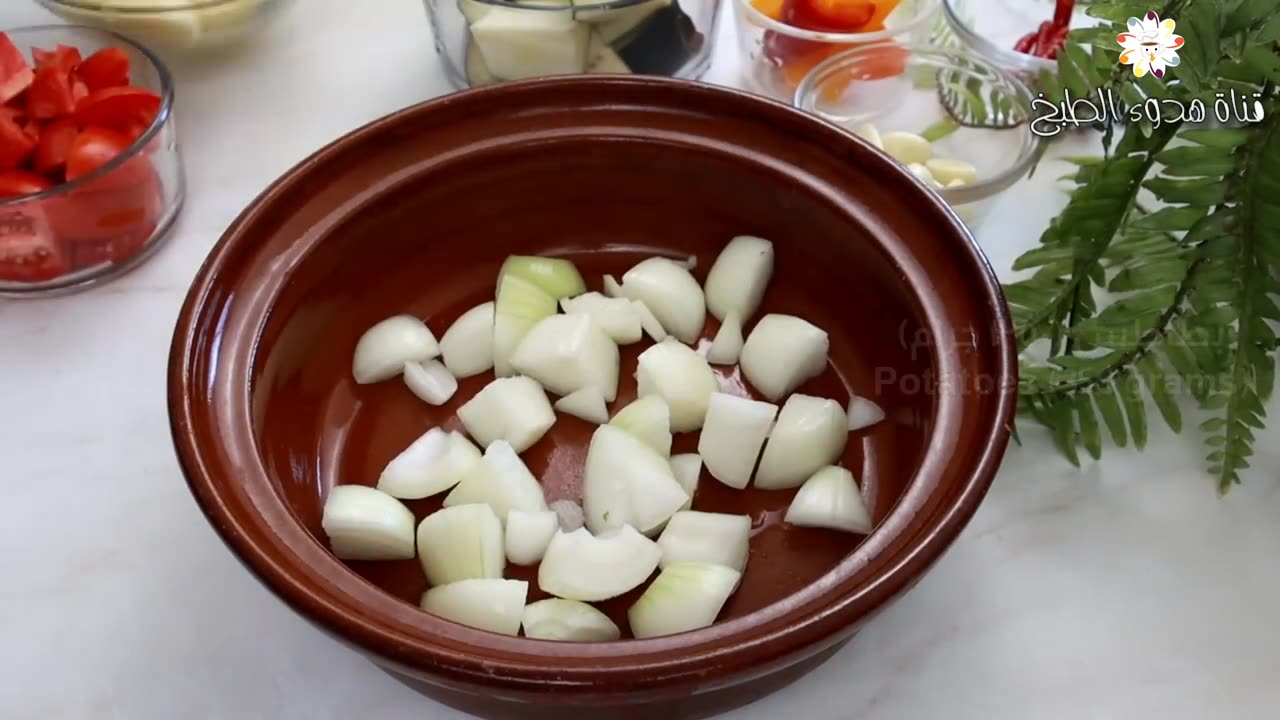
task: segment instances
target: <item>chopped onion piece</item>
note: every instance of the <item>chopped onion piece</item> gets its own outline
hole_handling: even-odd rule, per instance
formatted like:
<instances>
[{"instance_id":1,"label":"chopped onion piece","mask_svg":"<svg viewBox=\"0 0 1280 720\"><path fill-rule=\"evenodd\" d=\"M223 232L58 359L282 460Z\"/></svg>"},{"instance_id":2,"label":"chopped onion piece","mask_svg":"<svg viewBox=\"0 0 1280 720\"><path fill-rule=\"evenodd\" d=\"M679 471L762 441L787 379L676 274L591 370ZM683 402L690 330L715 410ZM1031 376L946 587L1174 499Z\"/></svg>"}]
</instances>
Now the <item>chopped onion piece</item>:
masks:
<instances>
[{"instance_id":1,"label":"chopped onion piece","mask_svg":"<svg viewBox=\"0 0 1280 720\"><path fill-rule=\"evenodd\" d=\"M563 396L587 387L599 389L607 402L616 398L620 363L618 346L587 315L553 315L542 320L527 333L511 356L512 367L517 371L536 380L551 392Z\"/></svg>"},{"instance_id":2,"label":"chopped onion piece","mask_svg":"<svg viewBox=\"0 0 1280 720\"><path fill-rule=\"evenodd\" d=\"M456 412L468 432L483 448L498 440L506 440L518 453L523 452L539 440L555 422L555 414L542 387L533 379L526 377L496 378Z\"/></svg>"},{"instance_id":3,"label":"chopped onion piece","mask_svg":"<svg viewBox=\"0 0 1280 720\"><path fill-rule=\"evenodd\" d=\"M666 340L668 336L666 331L657 318L642 301L637 300L632 302L636 310L641 319L642 328L654 341L659 342Z\"/></svg>"},{"instance_id":4,"label":"chopped onion piece","mask_svg":"<svg viewBox=\"0 0 1280 720\"><path fill-rule=\"evenodd\" d=\"M542 590L557 597L588 602L601 601L621 595L642 584L657 568L661 552L655 543L628 525L595 537L584 528L570 533L559 533L552 539L539 568L538 583Z\"/></svg>"},{"instance_id":5,"label":"chopped onion piece","mask_svg":"<svg viewBox=\"0 0 1280 720\"><path fill-rule=\"evenodd\" d=\"M417 528L417 546L419 558L428 581L433 585L442 585L473 578L501 578L505 567L504 541L501 522L490 506L483 504L469 504L444 508L424 518Z\"/></svg>"},{"instance_id":6,"label":"chopped onion piece","mask_svg":"<svg viewBox=\"0 0 1280 720\"><path fill-rule=\"evenodd\" d=\"M457 319L440 340L440 347L445 365L456 378L470 377L491 369L494 364L494 337L495 303L490 301L470 309Z\"/></svg>"},{"instance_id":7,"label":"chopped onion piece","mask_svg":"<svg viewBox=\"0 0 1280 720\"><path fill-rule=\"evenodd\" d=\"M527 597L528 583L524 581L500 579L468 579L442 586L430 588L421 596L420 605L422 610L457 623L486 631L513 636L518 634Z\"/></svg>"},{"instance_id":8,"label":"chopped onion piece","mask_svg":"<svg viewBox=\"0 0 1280 720\"><path fill-rule=\"evenodd\" d=\"M690 432L702 428L711 394L718 390L718 382L706 359L690 348L677 342L661 342L645 350L639 357L636 375L638 396L658 395L666 401L670 409L672 432Z\"/></svg>"},{"instance_id":9,"label":"chopped onion piece","mask_svg":"<svg viewBox=\"0 0 1280 720\"><path fill-rule=\"evenodd\" d=\"M485 471L481 464L481 452L460 432L446 432L439 428L432 428L389 462L380 476L377 488L397 498L414 500L428 497L450 489L472 474Z\"/></svg>"},{"instance_id":10,"label":"chopped onion piece","mask_svg":"<svg viewBox=\"0 0 1280 720\"><path fill-rule=\"evenodd\" d=\"M612 298L621 297L625 297L621 286L613 275L605 275L603 279L603 286L605 295Z\"/></svg>"},{"instance_id":11,"label":"chopped onion piece","mask_svg":"<svg viewBox=\"0 0 1280 720\"><path fill-rule=\"evenodd\" d=\"M689 496L689 499L679 510L689 510L692 506L703 464L701 456L695 453L674 455L670 461L673 473L677 481Z\"/></svg>"},{"instance_id":12,"label":"chopped onion piece","mask_svg":"<svg viewBox=\"0 0 1280 720\"><path fill-rule=\"evenodd\" d=\"M851 472L844 468L833 466L828 466L819 470L801 486L785 515L785 521L794 525L824 528L866 535L872 528L872 522L867 508Z\"/></svg>"},{"instance_id":13,"label":"chopped onion piece","mask_svg":"<svg viewBox=\"0 0 1280 720\"><path fill-rule=\"evenodd\" d=\"M572 315L586 315L616 343L622 345L639 342L642 336L641 317L634 303L624 297L607 297L599 293L592 292L573 298L562 299L560 304L565 313Z\"/></svg>"},{"instance_id":14,"label":"chopped onion piece","mask_svg":"<svg viewBox=\"0 0 1280 720\"><path fill-rule=\"evenodd\" d=\"M663 554L659 566L664 568L672 564L684 562L698 562L719 564L743 573L746 566L749 552L749 541L752 523L750 516L744 515L683 511L672 517L657 542Z\"/></svg>"},{"instance_id":15,"label":"chopped onion piece","mask_svg":"<svg viewBox=\"0 0 1280 720\"><path fill-rule=\"evenodd\" d=\"M740 236L732 239L720 253L708 274L706 284L706 297L708 310L719 320L725 321L731 312L736 312L742 323L752 317L759 307L773 272L775 257L773 244L765 239L749 236Z\"/></svg>"},{"instance_id":16,"label":"chopped onion piece","mask_svg":"<svg viewBox=\"0 0 1280 720\"><path fill-rule=\"evenodd\" d=\"M773 422L778 413L778 407L770 403L743 398L715 391L710 397L706 418L699 440L698 450L709 473L722 483L737 489L743 489L750 483L752 472Z\"/></svg>"},{"instance_id":17,"label":"chopped onion piece","mask_svg":"<svg viewBox=\"0 0 1280 720\"><path fill-rule=\"evenodd\" d=\"M555 409L583 420L597 424L603 424L609 421L607 407L604 397L599 389L595 387L587 387L569 394L558 400L553 404Z\"/></svg>"},{"instance_id":18,"label":"chopped onion piece","mask_svg":"<svg viewBox=\"0 0 1280 720\"><path fill-rule=\"evenodd\" d=\"M442 363L437 360L430 360L423 364L412 362L404 364L404 378L407 386L418 398L434 406L444 405L458 390L458 381Z\"/></svg>"},{"instance_id":19,"label":"chopped onion piece","mask_svg":"<svg viewBox=\"0 0 1280 720\"><path fill-rule=\"evenodd\" d=\"M533 284L557 300L586 292L585 282L573 263L567 259L535 256L509 256L499 272L500 278L511 274Z\"/></svg>"},{"instance_id":20,"label":"chopped onion piece","mask_svg":"<svg viewBox=\"0 0 1280 720\"><path fill-rule=\"evenodd\" d=\"M480 503L489 505L500 519L505 519L511 510L520 510L532 512L548 510L541 485L508 442L500 440L489 445L483 457L483 471L471 473L446 496L443 506L448 507Z\"/></svg>"},{"instance_id":21,"label":"chopped onion piece","mask_svg":"<svg viewBox=\"0 0 1280 720\"><path fill-rule=\"evenodd\" d=\"M589 447L583 473L583 506L587 528L596 533L628 524L641 532L649 532L664 523L688 500L688 496L675 479L668 461L636 437L617 427L603 425L596 429Z\"/></svg>"},{"instance_id":22,"label":"chopped onion piece","mask_svg":"<svg viewBox=\"0 0 1280 720\"><path fill-rule=\"evenodd\" d=\"M549 508L557 513L561 530L565 532L571 532L583 527L585 523L584 513L581 506L572 500L563 499L551 503Z\"/></svg>"},{"instance_id":23,"label":"chopped onion piece","mask_svg":"<svg viewBox=\"0 0 1280 720\"><path fill-rule=\"evenodd\" d=\"M672 438L670 427L670 408L662 397L654 395L638 398L618 412L608 423L625 431L636 437L664 457L669 457L671 452Z\"/></svg>"},{"instance_id":24,"label":"chopped onion piece","mask_svg":"<svg viewBox=\"0 0 1280 720\"><path fill-rule=\"evenodd\" d=\"M414 557L413 529L414 515L401 501L376 489L365 486L348 485L334 487L329 493L323 509L321 525L328 537L334 554L339 558L349 560L388 560L409 559Z\"/></svg>"},{"instance_id":25,"label":"chopped onion piece","mask_svg":"<svg viewBox=\"0 0 1280 720\"><path fill-rule=\"evenodd\" d=\"M683 264L666 258L654 257L641 262L623 275L622 288L628 298L642 301L657 319L665 330L687 344L695 343L704 328L706 312L706 301L702 288Z\"/></svg>"},{"instance_id":26,"label":"chopped onion piece","mask_svg":"<svg viewBox=\"0 0 1280 720\"><path fill-rule=\"evenodd\" d=\"M676 634L710 626L714 623L725 603L737 588L742 573L725 566L707 563L677 563L666 567L628 611L628 618L633 634L639 639Z\"/></svg>"},{"instance_id":27,"label":"chopped onion piece","mask_svg":"<svg viewBox=\"0 0 1280 720\"><path fill-rule=\"evenodd\" d=\"M690 255L682 264L687 270L691 271L695 270L698 264L698 259L696 255Z\"/></svg>"},{"instance_id":28,"label":"chopped onion piece","mask_svg":"<svg viewBox=\"0 0 1280 720\"><path fill-rule=\"evenodd\" d=\"M618 640L621 636L620 628L603 613L592 606L582 602L557 598L551 598L530 604L525 607L522 623L525 635L532 639L577 642L605 642Z\"/></svg>"},{"instance_id":29,"label":"chopped onion piece","mask_svg":"<svg viewBox=\"0 0 1280 720\"><path fill-rule=\"evenodd\" d=\"M886 417L885 413L879 405L868 399L855 396L850 400L847 412L848 428L850 432L862 429L879 423Z\"/></svg>"},{"instance_id":30,"label":"chopped onion piece","mask_svg":"<svg viewBox=\"0 0 1280 720\"><path fill-rule=\"evenodd\" d=\"M557 313L557 299L543 291L536 285L513 275L502 275L499 280L493 328L493 357L495 374L499 377L508 377L516 373L510 361L512 355L527 333L542 320Z\"/></svg>"},{"instance_id":31,"label":"chopped onion piece","mask_svg":"<svg viewBox=\"0 0 1280 720\"><path fill-rule=\"evenodd\" d=\"M707 356L708 362L714 365L733 365L738 363L744 343L742 323L738 314L735 310L729 312L726 316L714 339Z\"/></svg>"},{"instance_id":32,"label":"chopped onion piece","mask_svg":"<svg viewBox=\"0 0 1280 720\"><path fill-rule=\"evenodd\" d=\"M836 401L795 393L784 404L764 451L755 478L755 487L770 490L784 489L798 487L820 468L835 462L844 451L848 438L847 419L843 408Z\"/></svg>"},{"instance_id":33,"label":"chopped onion piece","mask_svg":"<svg viewBox=\"0 0 1280 720\"><path fill-rule=\"evenodd\" d=\"M439 355L439 345L433 334L420 319L407 315L398 315L377 323L363 334L357 343L353 360L353 374L357 384L368 384L384 381L395 377L403 372L405 364L411 362L425 362Z\"/></svg>"},{"instance_id":34,"label":"chopped onion piece","mask_svg":"<svg viewBox=\"0 0 1280 720\"><path fill-rule=\"evenodd\" d=\"M559 530L559 515L552 510L536 511L526 511L514 509L507 514L505 529L505 542L506 556L509 562L516 565L533 565L541 560L552 538Z\"/></svg>"},{"instance_id":35,"label":"chopped onion piece","mask_svg":"<svg viewBox=\"0 0 1280 720\"><path fill-rule=\"evenodd\" d=\"M753 387L770 400L776 402L808 380L822 373L826 369L829 340L826 332L804 320L790 315L770 314L760 320L745 342L739 361L743 374Z\"/></svg>"}]
</instances>

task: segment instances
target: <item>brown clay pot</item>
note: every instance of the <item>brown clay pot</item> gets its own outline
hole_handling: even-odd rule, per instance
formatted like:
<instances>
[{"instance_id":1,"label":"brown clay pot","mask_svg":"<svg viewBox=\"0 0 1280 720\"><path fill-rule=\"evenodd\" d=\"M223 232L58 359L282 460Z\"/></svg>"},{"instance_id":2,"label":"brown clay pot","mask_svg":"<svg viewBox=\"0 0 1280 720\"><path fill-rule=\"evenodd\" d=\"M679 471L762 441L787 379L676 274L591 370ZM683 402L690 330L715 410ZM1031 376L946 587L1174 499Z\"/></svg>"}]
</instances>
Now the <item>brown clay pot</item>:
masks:
<instances>
[{"instance_id":1,"label":"brown clay pot","mask_svg":"<svg viewBox=\"0 0 1280 720\"><path fill-rule=\"evenodd\" d=\"M731 709L777 689L822 661L866 620L914 584L956 537L981 502L1006 447L1014 405L1015 356L1009 320L996 280L967 230L941 202L895 164L849 134L785 106L727 89L654 78L565 78L509 84L449 96L401 112L357 130L301 163L260 196L227 231L197 277L179 319L170 361L169 398L175 444L192 493L228 546L259 579L300 614L416 688L458 707L492 718L546 717L693 718ZM423 613L415 605L426 583L416 561L344 564L329 554L320 524L323 497L334 484L374 484L385 462L432 425L459 428L454 412L489 376L466 379L453 402L436 409L418 401L397 381L356 387L349 371L354 344L366 327L391 314L415 312L439 335L467 308L492 297L497 270L506 255L540 253L572 257L593 287L647 255L697 256L700 280L726 242L738 233L770 237L777 247L776 271L764 302L765 311L799 314L831 333L830 368L799 391L846 401L851 392L876 399L891 413L886 422L852 436L843 461L859 477L878 526L868 538L781 523L793 492L731 491L703 473L694 509L750 513L754 520L751 557L742 585L713 627L670 637L600 644L550 643L481 632ZM564 415L546 437L523 456L552 499L578 497L582 459L592 426ZM641 345L624 348L622 388L614 411L634 397L634 360ZM638 591L601 606L627 631L625 612ZM719 369L723 386L750 395L752 389L731 369ZM438 498L409 504L420 518L440 505ZM676 452L693 451L696 436L677 436ZM515 569L516 577L536 579L533 569Z\"/></svg>"}]
</instances>

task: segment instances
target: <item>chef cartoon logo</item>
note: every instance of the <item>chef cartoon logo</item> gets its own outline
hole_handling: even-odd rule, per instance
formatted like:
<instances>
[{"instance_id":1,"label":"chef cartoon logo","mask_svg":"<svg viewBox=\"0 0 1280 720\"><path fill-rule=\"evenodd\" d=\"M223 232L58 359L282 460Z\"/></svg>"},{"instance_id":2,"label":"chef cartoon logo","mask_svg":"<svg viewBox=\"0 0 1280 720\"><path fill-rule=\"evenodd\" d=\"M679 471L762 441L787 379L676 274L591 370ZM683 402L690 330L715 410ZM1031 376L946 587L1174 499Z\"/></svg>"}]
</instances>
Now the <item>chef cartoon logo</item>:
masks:
<instances>
[{"instance_id":1,"label":"chef cartoon logo","mask_svg":"<svg viewBox=\"0 0 1280 720\"><path fill-rule=\"evenodd\" d=\"M1134 76L1140 78L1150 73L1157 78L1164 78L1168 68L1178 66L1181 62L1177 52L1185 43L1184 38L1174 33L1176 22L1172 19L1161 20L1157 13L1150 11L1141 19L1134 17L1129 18L1127 24L1128 31L1117 36L1117 42L1125 49L1120 58L1120 63L1133 66Z\"/></svg>"}]
</instances>

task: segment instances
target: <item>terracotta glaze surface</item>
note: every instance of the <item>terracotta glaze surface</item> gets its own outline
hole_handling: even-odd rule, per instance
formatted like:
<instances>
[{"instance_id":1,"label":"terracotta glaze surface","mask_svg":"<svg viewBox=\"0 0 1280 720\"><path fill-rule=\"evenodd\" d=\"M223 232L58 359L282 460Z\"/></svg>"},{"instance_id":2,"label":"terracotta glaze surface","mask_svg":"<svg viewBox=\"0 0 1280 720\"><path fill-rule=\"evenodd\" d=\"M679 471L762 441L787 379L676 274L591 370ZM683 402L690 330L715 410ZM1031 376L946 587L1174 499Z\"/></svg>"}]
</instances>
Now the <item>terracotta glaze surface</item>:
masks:
<instances>
[{"instance_id":1,"label":"terracotta glaze surface","mask_svg":"<svg viewBox=\"0 0 1280 720\"><path fill-rule=\"evenodd\" d=\"M1012 415L1015 366L1008 318L994 278L963 225L904 171L849 135L787 107L725 89L653 78L559 78L464 92L403 111L355 132L300 164L263 194L230 228L201 270L179 320L170 363L170 408L175 445L192 491L217 531L251 571L303 616L413 685L453 705L487 717L574 717L607 707L618 717L699 717L740 705L779 687L821 661L876 611L911 586L951 542L978 506L1005 449ZM694 509L750 514L754 526L748 570L716 626L671 637L600 644L552 643L489 634L427 615L416 607L426 583L417 561L344 564L330 554L319 522L325 494L334 484L375 484L385 463L433 425L461 429L454 411L492 378L491 372L463 381L454 401L435 409L414 397L399 380L359 387L351 377L352 349L363 330L387 316L407 312L424 318L438 338L464 310L492 298L498 267L509 253L555 255L575 260L592 289L647 256L697 257L696 277L703 280L720 248L739 233L769 237L777 248L776 270L763 311L798 314L830 332L829 369L798 391L848 401L851 392L876 399L890 414L884 423L852 435L843 460L862 483L878 526L869 537L785 526L780 519L795 492L731 491L703 472ZM593 426L565 415L524 457L550 499L579 498L583 456ZM623 348L623 379L614 412L634 397L636 357L648 341ZM600 605L627 633L626 610L640 590ZM755 396L734 368L717 368L723 390ZM541 598L534 568L513 568L507 575L530 580L530 602ZM437 498L409 503L419 519L440 506ZM694 452L697 435L681 435L674 452ZM708 344L717 327L711 317L701 342Z\"/></svg>"}]
</instances>

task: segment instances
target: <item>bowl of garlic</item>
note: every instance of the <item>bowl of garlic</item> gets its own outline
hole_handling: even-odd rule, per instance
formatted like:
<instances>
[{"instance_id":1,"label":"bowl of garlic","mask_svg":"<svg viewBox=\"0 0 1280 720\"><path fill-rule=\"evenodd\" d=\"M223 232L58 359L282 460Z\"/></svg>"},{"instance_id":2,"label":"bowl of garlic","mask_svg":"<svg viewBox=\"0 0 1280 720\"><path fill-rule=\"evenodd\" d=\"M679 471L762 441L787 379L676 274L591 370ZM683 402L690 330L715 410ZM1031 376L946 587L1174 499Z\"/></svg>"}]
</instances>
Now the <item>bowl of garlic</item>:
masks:
<instances>
[{"instance_id":1,"label":"bowl of garlic","mask_svg":"<svg viewBox=\"0 0 1280 720\"><path fill-rule=\"evenodd\" d=\"M1032 167L1042 140L1031 131L1034 95L1028 86L1015 76L966 50L925 45L878 43L835 55L813 69L797 89L793 103L799 108L850 131L908 168L920 181L939 194L971 226L980 222L992 199L1024 177ZM885 61L886 56L895 58L890 68Z\"/></svg>"}]
</instances>

